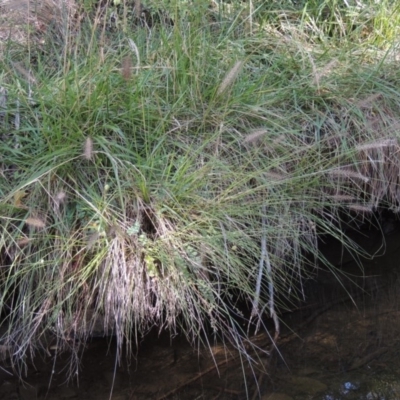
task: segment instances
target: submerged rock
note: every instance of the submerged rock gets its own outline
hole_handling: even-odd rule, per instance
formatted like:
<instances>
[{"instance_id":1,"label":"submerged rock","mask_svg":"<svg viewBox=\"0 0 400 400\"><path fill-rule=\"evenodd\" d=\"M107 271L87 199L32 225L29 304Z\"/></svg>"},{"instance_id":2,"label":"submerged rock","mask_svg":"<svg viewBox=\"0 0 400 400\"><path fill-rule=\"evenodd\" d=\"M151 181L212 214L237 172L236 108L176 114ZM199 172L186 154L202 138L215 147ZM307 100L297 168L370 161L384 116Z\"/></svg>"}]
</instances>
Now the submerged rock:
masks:
<instances>
[{"instance_id":1,"label":"submerged rock","mask_svg":"<svg viewBox=\"0 0 400 400\"><path fill-rule=\"evenodd\" d=\"M282 393L273 393L262 397L262 400L292 400L294 399L290 396L286 394Z\"/></svg>"},{"instance_id":2,"label":"submerged rock","mask_svg":"<svg viewBox=\"0 0 400 400\"><path fill-rule=\"evenodd\" d=\"M323 391L327 390L327 385L323 383L316 379L306 377L294 376L296 377L292 377L292 382L293 388L296 393L306 393L310 395L314 395Z\"/></svg>"}]
</instances>

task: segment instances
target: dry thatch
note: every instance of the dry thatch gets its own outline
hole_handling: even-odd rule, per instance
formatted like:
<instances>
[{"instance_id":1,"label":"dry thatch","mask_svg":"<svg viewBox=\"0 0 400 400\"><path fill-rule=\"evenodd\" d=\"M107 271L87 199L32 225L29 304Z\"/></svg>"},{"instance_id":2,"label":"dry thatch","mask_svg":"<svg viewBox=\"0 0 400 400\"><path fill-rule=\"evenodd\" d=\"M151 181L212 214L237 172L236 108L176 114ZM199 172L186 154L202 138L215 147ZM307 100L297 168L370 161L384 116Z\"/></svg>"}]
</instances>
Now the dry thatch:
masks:
<instances>
[{"instance_id":1,"label":"dry thatch","mask_svg":"<svg viewBox=\"0 0 400 400\"><path fill-rule=\"evenodd\" d=\"M0 45L9 40L15 41L21 43L26 43L34 38L39 39L50 30L57 32L59 34L65 35L71 21L77 10L77 4L72 0L0 0Z\"/></svg>"}]
</instances>

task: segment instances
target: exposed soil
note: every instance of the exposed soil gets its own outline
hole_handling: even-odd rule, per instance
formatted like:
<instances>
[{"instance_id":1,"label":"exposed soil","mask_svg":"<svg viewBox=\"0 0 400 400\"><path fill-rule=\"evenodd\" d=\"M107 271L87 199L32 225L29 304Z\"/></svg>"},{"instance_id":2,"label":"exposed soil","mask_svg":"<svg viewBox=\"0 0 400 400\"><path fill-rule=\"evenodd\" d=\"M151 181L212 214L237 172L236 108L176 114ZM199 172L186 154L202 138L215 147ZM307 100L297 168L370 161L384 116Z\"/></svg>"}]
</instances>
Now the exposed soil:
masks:
<instances>
[{"instance_id":1,"label":"exposed soil","mask_svg":"<svg viewBox=\"0 0 400 400\"><path fill-rule=\"evenodd\" d=\"M400 371L400 343L397 335L400 330L400 284L397 271L400 258L400 236L397 232L387 237L387 254L365 262L363 272L345 256L342 260L346 264L346 272L351 274L358 287L345 279L343 287L328 273L321 271L318 282L308 288L308 300L300 309L283 316L283 329L277 349L270 360L250 352L255 360L252 367L235 351L231 351L220 344L210 343L211 349L195 348L178 336L171 341L167 335L151 335L143 341L130 361L125 359L117 366L113 340L95 339L89 343L82 360L81 368L73 383L65 384L68 355L57 358L37 356L29 367L23 382L14 377L5 363L0 371L0 399L15 400L49 399L116 400L169 399L235 399L258 398L274 400L305 399L400 399L400 385L395 383ZM373 252L381 247L381 240L375 231L362 239ZM333 242L326 246L325 255L335 261L342 254ZM271 343L264 332L253 338L254 343L265 349ZM264 377L260 371L268 364L267 373ZM256 380L260 383L258 392Z\"/></svg>"}]
</instances>

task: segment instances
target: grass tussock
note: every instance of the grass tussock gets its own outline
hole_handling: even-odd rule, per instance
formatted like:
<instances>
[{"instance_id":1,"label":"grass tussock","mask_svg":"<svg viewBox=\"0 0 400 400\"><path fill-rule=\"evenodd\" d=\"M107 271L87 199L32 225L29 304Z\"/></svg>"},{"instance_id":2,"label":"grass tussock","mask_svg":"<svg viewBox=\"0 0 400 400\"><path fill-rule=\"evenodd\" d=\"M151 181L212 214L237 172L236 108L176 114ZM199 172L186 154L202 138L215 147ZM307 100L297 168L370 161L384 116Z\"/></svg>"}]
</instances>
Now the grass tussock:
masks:
<instances>
[{"instance_id":1,"label":"grass tussock","mask_svg":"<svg viewBox=\"0 0 400 400\"><path fill-rule=\"evenodd\" d=\"M193 341L210 332L228 339L244 352L248 334L239 321L246 320L262 327L264 313L273 317L279 332L278 312L289 298L301 294L303 282L312 272L310 261L319 259L317 235L333 234L356 252L360 252L341 232L342 214L361 219L383 204L397 211L399 199L398 178L400 171L398 121L400 117L396 33L400 24L393 22L397 2L359 2L339 6L336 2L310 2L296 6L289 2L281 9L270 8L274 2L253 2L253 9L222 2L218 6L185 8L185 2L176 1L173 10L161 1L157 9L149 2L151 21L137 14L142 2L136 1L134 11L119 8L114 26L109 26L109 8L94 9L80 25L61 37L63 47L53 45L53 33L38 32L21 48L9 35L0 60L0 130L1 138L0 223L1 276L0 306L6 331L2 340L17 366L36 350L46 346L50 331L60 350L68 349L78 353L90 335L115 334L120 347L155 327L183 332Z\"/></svg>"}]
</instances>

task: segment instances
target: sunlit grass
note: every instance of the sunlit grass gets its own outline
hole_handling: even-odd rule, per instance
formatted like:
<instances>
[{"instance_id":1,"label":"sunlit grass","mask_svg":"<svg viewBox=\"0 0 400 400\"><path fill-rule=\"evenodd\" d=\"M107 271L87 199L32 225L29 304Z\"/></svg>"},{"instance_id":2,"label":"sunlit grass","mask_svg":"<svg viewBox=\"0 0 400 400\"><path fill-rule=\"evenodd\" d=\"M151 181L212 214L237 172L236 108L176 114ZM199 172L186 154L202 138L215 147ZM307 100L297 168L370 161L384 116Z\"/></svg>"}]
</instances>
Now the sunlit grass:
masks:
<instances>
[{"instance_id":1,"label":"sunlit grass","mask_svg":"<svg viewBox=\"0 0 400 400\"><path fill-rule=\"evenodd\" d=\"M318 2L269 10L254 1L253 8L228 5L220 9L186 9L183 2L169 13L173 23L159 22L154 26L121 24L112 31L99 18L94 25L82 23L72 37L66 35L58 53L50 37L30 42L28 48L7 43L1 63L1 85L7 92L1 113L1 179L0 183L1 255L1 303L7 328L5 339L16 364L47 340L46 331L54 332L59 349L78 349L92 334L106 333L116 335L120 348L131 335L141 336L154 326L184 333L193 341L206 332L226 337L243 351L246 332L239 319L261 324L264 313L274 318L285 301L301 294L303 281L313 273L313 256L318 262L318 235L331 234L358 252L362 252L340 232L344 215L362 223L381 205L397 208L399 161L398 128L399 103L396 28L389 18L396 6L388 2L368 8Z\"/></svg>"}]
</instances>

